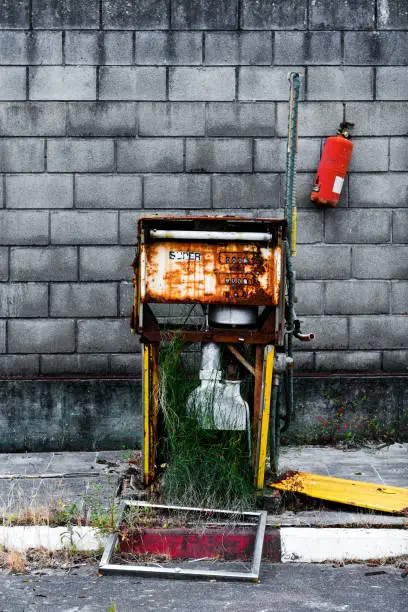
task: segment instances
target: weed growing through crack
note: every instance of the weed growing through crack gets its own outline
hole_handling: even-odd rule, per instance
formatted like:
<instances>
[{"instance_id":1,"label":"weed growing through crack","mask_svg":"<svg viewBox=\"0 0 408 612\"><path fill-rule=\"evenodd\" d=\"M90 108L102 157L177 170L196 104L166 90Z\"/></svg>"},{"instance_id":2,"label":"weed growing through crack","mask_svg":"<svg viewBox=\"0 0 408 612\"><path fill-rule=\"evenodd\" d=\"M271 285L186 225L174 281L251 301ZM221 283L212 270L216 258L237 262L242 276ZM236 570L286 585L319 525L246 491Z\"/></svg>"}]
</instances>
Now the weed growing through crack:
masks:
<instances>
[{"instance_id":1,"label":"weed growing through crack","mask_svg":"<svg viewBox=\"0 0 408 612\"><path fill-rule=\"evenodd\" d=\"M163 480L164 496L166 503L198 507L234 509L238 511L253 508L255 504L252 485L247 444L247 433L239 431L220 431L201 428L195 417L186 413L188 395L199 385L198 379L190 377L181 359L182 343L176 339L169 343L164 343L161 349L159 363L160 370L159 383L159 409L162 422L163 435L160 444L162 464L164 468Z\"/></svg>"}]
</instances>

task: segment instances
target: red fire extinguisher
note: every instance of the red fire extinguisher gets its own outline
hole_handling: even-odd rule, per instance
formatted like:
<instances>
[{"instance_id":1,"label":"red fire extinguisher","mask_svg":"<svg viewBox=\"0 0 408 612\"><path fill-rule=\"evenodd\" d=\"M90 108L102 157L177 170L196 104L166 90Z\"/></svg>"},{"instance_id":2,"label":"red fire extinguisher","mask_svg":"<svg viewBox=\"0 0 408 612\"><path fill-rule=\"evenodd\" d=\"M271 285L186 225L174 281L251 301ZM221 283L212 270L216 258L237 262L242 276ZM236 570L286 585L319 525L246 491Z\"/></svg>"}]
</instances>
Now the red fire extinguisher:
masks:
<instances>
[{"instance_id":1,"label":"red fire extinguisher","mask_svg":"<svg viewBox=\"0 0 408 612\"><path fill-rule=\"evenodd\" d=\"M311 199L317 206L324 207L336 207L341 193L349 162L352 153L353 145L350 141L350 129L354 124L345 122L341 124L336 136L331 136L326 140L322 155L311 194Z\"/></svg>"}]
</instances>

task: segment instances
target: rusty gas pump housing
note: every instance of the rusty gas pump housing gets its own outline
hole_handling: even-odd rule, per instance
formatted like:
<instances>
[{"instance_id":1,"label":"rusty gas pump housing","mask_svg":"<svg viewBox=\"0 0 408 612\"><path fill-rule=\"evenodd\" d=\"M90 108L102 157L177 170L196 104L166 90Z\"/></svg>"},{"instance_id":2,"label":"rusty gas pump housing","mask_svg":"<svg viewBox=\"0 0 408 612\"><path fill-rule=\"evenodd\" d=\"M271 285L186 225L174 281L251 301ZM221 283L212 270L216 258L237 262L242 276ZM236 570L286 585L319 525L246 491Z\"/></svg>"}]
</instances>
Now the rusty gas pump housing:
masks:
<instances>
[{"instance_id":1,"label":"rusty gas pump housing","mask_svg":"<svg viewBox=\"0 0 408 612\"><path fill-rule=\"evenodd\" d=\"M259 489L263 487L273 380L278 381L282 368L273 375L274 365L285 359L285 326L287 239L287 223L285 219L251 219L240 217L169 217L153 216L140 218L138 225L136 257L134 263L134 301L131 328L141 336L143 359L143 393L144 435L143 454L145 481L147 485L154 479L158 413L158 354L161 341L176 337L184 343L213 343L226 345L229 350L254 376L254 393L251 420L252 442L252 460L255 486ZM161 326L149 305L157 303L188 304L201 304L206 314L206 324L200 329L193 325ZM220 323L222 318L208 316L209 311L216 312L228 306L233 313L241 312L255 315L250 324L240 317L231 325ZM255 345L255 364L251 367L239 351L239 345L245 343Z\"/></svg>"},{"instance_id":2,"label":"rusty gas pump housing","mask_svg":"<svg viewBox=\"0 0 408 612\"><path fill-rule=\"evenodd\" d=\"M132 327L147 340L154 341L160 339L153 332L157 325L153 325L151 309L145 307L150 303L194 303L204 305L264 306L264 312L260 318L257 330L245 330L245 341L249 341L252 336L255 342L282 344L283 295L285 284L285 249L286 221L282 219L253 219L234 217L146 217L140 219L138 226L137 256L134 263L135 275L135 297ZM237 341L239 334L232 331L222 330L233 341ZM211 328L203 340L213 341ZM180 331L187 339L188 328ZM214 333L219 336L221 332L218 328ZM189 236L177 240L175 236Z\"/></svg>"}]
</instances>

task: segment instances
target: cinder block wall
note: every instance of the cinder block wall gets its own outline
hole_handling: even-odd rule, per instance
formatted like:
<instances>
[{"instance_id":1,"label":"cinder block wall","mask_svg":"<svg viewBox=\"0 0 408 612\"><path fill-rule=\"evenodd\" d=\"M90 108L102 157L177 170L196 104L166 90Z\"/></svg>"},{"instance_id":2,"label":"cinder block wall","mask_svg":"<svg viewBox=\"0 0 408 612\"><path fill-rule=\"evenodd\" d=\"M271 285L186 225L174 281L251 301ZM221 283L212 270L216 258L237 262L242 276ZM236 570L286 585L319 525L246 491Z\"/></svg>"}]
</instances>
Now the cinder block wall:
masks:
<instances>
[{"instance_id":1,"label":"cinder block wall","mask_svg":"<svg viewBox=\"0 0 408 612\"><path fill-rule=\"evenodd\" d=\"M299 136L298 312L318 337L313 345L297 346L299 370L406 371L408 352L408 209L408 6L405 0L58 0L3 0L0 4L0 333L0 375L123 375L138 373L138 343L128 332L128 316L131 306L131 264L137 217L150 212L269 215L281 215L289 70L302 72ZM337 210L319 211L310 204L309 196L324 140L344 118L355 123L355 148L346 187Z\"/></svg>"}]
</instances>

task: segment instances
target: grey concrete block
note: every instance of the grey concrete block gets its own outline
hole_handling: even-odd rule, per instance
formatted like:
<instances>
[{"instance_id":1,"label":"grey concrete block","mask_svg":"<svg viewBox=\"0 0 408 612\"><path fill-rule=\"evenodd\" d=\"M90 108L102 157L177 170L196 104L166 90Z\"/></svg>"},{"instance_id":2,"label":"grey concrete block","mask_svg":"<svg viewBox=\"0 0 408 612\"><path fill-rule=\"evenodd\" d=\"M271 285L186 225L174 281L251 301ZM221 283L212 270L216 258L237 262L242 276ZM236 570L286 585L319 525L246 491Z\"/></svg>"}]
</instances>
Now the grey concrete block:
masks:
<instances>
[{"instance_id":1,"label":"grey concrete block","mask_svg":"<svg viewBox=\"0 0 408 612\"><path fill-rule=\"evenodd\" d=\"M325 288L325 314L385 314L389 313L389 283L385 281L364 281L356 280L344 281L326 281Z\"/></svg>"},{"instance_id":2,"label":"grey concrete block","mask_svg":"<svg viewBox=\"0 0 408 612\"><path fill-rule=\"evenodd\" d=\"M95 320L79 320L77 324L78 328L78 353L103 353L107 352L122 353L140 352L140 346L139 341L136 335L130 333L129 323L129 319L99 319Z\"/></svg>"},{"instance_id":3,"label":"grey concrete block","mask_svg":"<svg viewBox=\"0 0 408 612\"><path fill-rule=\"evenodd\" d=\"M402 350L396 351L390 350L383 352L383 370L390 372L408 372L408 350Z\"/></svg>"},{"instance_id":4,"label":"grey concrete block","mask_svg":"<svg viewBox=\"0 0 408 612\"><path fill-rule=\"evenodd\" d=\"M129 353L131 354L125 354L119 355L111 354L111 374L118 376L140 376L142 371L142 363L140 354Z\"/></svg>"},{"instance_id":5,"label":"grey concrete block","mask_svg":"<svg viewBox=\"0 0 408 612\"><path fill-rule=\"evenodd\" d=\"M211 179L209 176L191 175L158 175L156 176L146 176L144 182L144 204L145 208L160 208L173 209L194 207L192 208L211 208L211 194L210 183Z\"/></svg>"},{"instance_id":6,"label":"grey concrete block","mask_svg":"<svg viewBox=\"0 0 408 612\"><path fill-rule=\"evenodd\" d=\"M396 279L406 280L408 271L408 247L402 246L359 246L353 248L352 263L353 277L361 279Z\"/></svg>"},{"instance_id":7,"label":"grey concrete block","mask_svg":"<svg viewBox=\"0 0 408 612\"><path fill-rule=\"evenodd\" d=\"M3 0L0 6L0 29L24 29L29 27L30 17L30 4L29 0Z\"/></svg>"},{"instance_id":8,"label":"grey concrete block","mask_svg":"<svg viewBox=\"0 0 408 612\"><path fill-rule=\"evenodd\" d=\"M0 321L0 353L5 353L6 351L6 321Z\"/></svg>"},{"instance_id":9,"label":"grey concrete block","mask_svg":"<svg viewBox=\"0 0 408 612\"><path fill-rule=\"evenodd\" d=\"M349 178L350 206L367 207L402 207L406 206L406 197L408 186L408 173L385 173L381 174L351 174Z\"/></svg>"},{"instance_id":10,"label":"grey concrete block","mask_svg":"<svg viewBox=\"0 0 408 612\"><path fill-rule=\"evenodd\" d=\"M135 29L135 13L134 0L102 0L102 22L103 28L116 30L125 29Z\"/></svg>"},{"instance_id":11,"label":"grey concrete block","mask_svg":"<svg viewBox=\"0 0 408 612\"><path fill-rule=\"evenodd\" d=\"M210 32L205 34L205 63L209 65L270 65L272 61L272 37L270 32Z\"/></svg>"},{"instance_id":12,"label":"grey concrete block","mask_svg":"<svg viewBox=\"0 0 408 612\"><path fill-rule=\"evenodd\" d=\"M345 371L376 372L381 370L381 351L352 351L348 352L342 351L320 351L316 353L316 370L328 372Z\"/></svg>"},{"instance_id":13,"label":"grey concrete block","mask_svg":"<svg viewBox=\"0 0 408 612\"><path fill-rule=\"evenodd\" d=\"M100 85L99 96L101 100L166 100L166 69L163 67L141 67L107 66L100 68L99 79L100 77Z\"/></svg>"},{"instance_id":14,"label":"grey concrete block","mask_svg":"<svg viewBox=\"0 0 408 612\"><path fill-rule=\"evenodd\" d=\"M399 211L393 211L393 243L408 243L408 211L404 210Z\"/></svg>"},{"instance_id":15,"label":"grey concrete block","mask_svg":"<svg viewBox=\"0 0 408 612\"><path fill-rule=\"evenodd\" d=\"M72 208L73 204L73 177L69 175L31 174L18 174L6 176L6 203L8 208L30 208L34 209L43 208Z\"/></svg>"},{"instance_id":16,"label":"grey concrete block","mask_svg":"<svg viewBox=\"0 0 408 612\"><path fill-rule=\"evenodd\" d=\"M298 121L299 131L299 136L310 136L314 137L335 135L343 116L343 105L339 102L304 102L299 105ZM286 136L288 128L288 103L277 103L277 134L281 136Z\"/></svg>"},{"instance_id":17,"label":"grey concrete block","mask_svg":"<svg viewBox=\"0 0 408 612\"><path fill-rule=\"evenodd\" d=\"M64 50L65 64L68 65L97 65L101 63L100 52L104 43L97 32L75 31L69 31L65 33L64 42Z\"/></svg>"},{"instance_id":18,"label":"grey concrete block","mask_svg":"<svg viewBox=\"0 0 408 612\"><path fill-rule=\"evenodd\" d=\"M39 373L39 355L12 355L8 354L0 356L0 370L3 376L37 376Z\"/></svg>"},{"instance_id":19,"label":"grey concrete block","mask_svg":"<svg viewBox=\"0 0 408 612\"><path fill-rule=\"evenodd\" d=\"M362 102L358 103L346 103L346 120L354 123L353 134L357 136L362 135L372 136L391 135L406 135L407 129L408 102Z\"/></svg>"},{"instance_id":20,"label":"grey concrete block","mask_svg":"<svg viewBox=\"0 0 408 612\"><path fill-rule=\"evenodd\" d=\"M117 147L117 163L119 172L179 172L183 171L183 139L157 138L139 138L141 139L123 140L119 141Z\"/></svg>"},{"instance_id":21,"label":"grey concrete block","mask_svg":"<svg viewBox=\"0 0 408 612\"><path fill-rule=\"evenodd\" d=\"M344 38L344 60L347 65L382 65L407 65L408 61L408 32L346 32Z\"/></svg>"},{"instance_id":22,"label":"grey concrete block","mask_svg":"<svg viewBox=\"0 0 408 612\"><path fill-rule=\"evenodd\" d=\"M252 168L252 142L248 139L187 139L186 146L186 170L192 172L251 172Z\"/></svg>"},{"instance_id":23,"label":"grey concrete block","mask_svg":"<svg viewBox=\"0 0 408 612\"><path fill-rule=\"evenodd\" d=\"M210 136L274 136L276 132L275 123L275 103L240 103L218 103L208 104L207 109L207 134Z\"/></svg>"},{"instance_id":24,"label":"grey concrete block","mask_svg":"<svg viewBox=\"0 0 408 612\"><path fill-rule=\"evenodd\" d=\"M406 281L404 282L393 282L391 286L391 312L395 314L401 314L408 315L408 282Z\"/></svg>"},{"instance_id":25,"label":"grey concrete block","mask_svg":"<svg viewBox=\"0 0 408 612\"><path fill-rule=\"evenodd\" d=\"M103 16L103 27L109 29L133 29L144 30L167 29L169 26L169 3L165 0L157 0L153 3L149 0L103 0L102 4Z\"/></svg>"},{"instance_id":26,"label":"grey concrete block","mask_svg":"<svg viewBox=\"0 0 408 612\"><path fill-rule=\"evenodd\" d=\"M101 33L103 32L76 31L66 32L64 45L65 55L65 64L82 65L129 65L133 64L133 36L132 32L120 31Z\"/></svg>"},{"instance_id":27,"label":"grey concrete block","mask_svg":"<svg viewBox=\"0 0 408 612\"><path fill-rule=\"evenodd\" d=\"M125 245L135 245L137 233L137 222L140 217L146 215L146 213L142 208L141 210L128 212L121 211L119 214L119 226L120 244ZM149 210L147 214L162 214L162 210L156 211ZM176 215L183 215L182 211L177 210Z\"/></svg>"},{"instance_id":28,"label":"grey concrete block","mask_svg":"<svg viewBox=\"0 0 408 612\"><path fill-rule=\"evenodd\" d=\"M237 0L173 0L172 4L171 19L172 28L177 29L199 29L197 30L216 29L230 30L236 28L238 23L238 4Z\"/></svg>"},{"instance_id":29,"label":"grey concrete block","mask_svg":"<svg viewBox=\"0 0 408 612\"><path fill-rule=\"evenodd\" d=\"M51 242L54 244L116 244L118 235L117 224L117 212L112 212L71 211L69 212L55 212L51 213Z\"/></svg>"},{"instance_id":30,"label":"grey concrete block","mask_svg":"<svg viewBox=\"0 0 408 612\"><path fill-rule=\"evenodd\" d=\"M286 165L287 143L287 139L278 139L260 139L255 141L255 171L268 172L285 171ZM313 171L317 169L319 163L321 152L321 139L307 139L302 138L298 140L297 171Z\"/></svg>"},{"instance_id":31,"label":"grey concrete block","mask_svg":"<svg viewBox=\"0 0 408 612\"><path fill-rule=\"evenodd\" d=\"M15 65L37 65L58 64L62 63L62 34L59 32L30 32L4 31L0 33L0 64Z\"/></svg>"},{"instance_id":32,"label":"grey concrete block","mask_svg":"<svg viewBox=\"0 0 408 612\"><path fill-rule=\"evenodd\" d=\"M25 102L14 102L10 103L0 103L0 136L60 136L65 135L66 119L66 111L64 103L46 102L41 103Z\"/></svg>"},{"instance_id":33,"label":"grey concrete block","mask_svg":"<svg viewBox=\"0 0 408 612\"><path fill-rule=\"evenodd\" d=\"M321 316L319 317L301 317L301 326L305 333L313 332L315 335L315 340L308 342L304 342L294 339L294 350L299 351L303 350L307 351L314 350L318 351L322 350L339 349L343 349L348 348L348 321L347 317L329 316Z\"/></svg>"},{"instance_id":34,"label":"grey concrete block","mask_svg":"<svg viewBox=\"0 0 408 612\"><path fill-rule=\"evenodd\" d=\"M408 9L405 0L379 0L378 5L378 11L377 20L379 29L388 29L395 30L408 28Z\"/></svg>"},{"instance_id":35,"label":"grey concrete block","mask_svg":"<svg viewBox=\"0 0 408 612\"><path fill-rule=\"evenodd\" d=\"M203 101L229 101L235 99L235 72L233 68L217 67L185 67L181 68L169 68L169 100Z\"/></svg>"},{"instance_id":36,"label":"grey concrete block","mask_svg":"<svg viewBox=\"0 0 408 612\"><path fill-rule=\"evenodd\" d=\"M201 33L195 32L136 32L135 47L135 64L159 65L161 64L168 65L200 65L202 61L202 37Z\"/></svg>"},{"instance_id":37,"label":"grey concrete block","mask_svg":"<svg viewBox=\"0 0 408 612\"><path fill-rule=\"evenodd\" d=\"M312 245L298 245L297 250L296 267L297 279L302 280L348 279L351 275L351 248L346 246Z\"/></svg>"},{"instance_id":38,"label":"grey concrete block","mask_svg":"<svg viewBox=\"0 0 408 612\"><path fill-rule=\"evenodd\" d=\"M111 175L80 175L76 177L75 197L76 207L83 208L139 208L142 204L142 184L141 177L137 176Z\"/></svg>"},{"instance_id":39,"label":"grey concrete block","mask_svg":"<svg viewBox=\"0 0 408 612\"><path fill-rule=\"evenodd\" d=\"M5 138L0 140L0 172L40 172L44 171L44 140L27 138L21 139L11 139Z\"/></svg>"},{"instance_id":40,"label":"grey concrete block","mask_svg":"<svg viewBox=\"0 0 408 612\"><path fill-rule=\"evenodd\" d=\"M404 66L405 67L378 67L376 74L376 96L378 100L406 100L408 96L408 67Z\"/></svg>"},{"instance_id":41,"label":"grey concrete block","mask_svg":"<svg viewBox=\"0 0 408 612\"><path fill-rule=\"evenodd\" d=\"M12 281L75 281L78 277L78 264L77 249L74 247L50 247L34 248L36 247L22 248L17 247L10 250L10 276Z\"/></svg>"},{"instance_id":42,"label":"grey concrete block","mask_svg":"<svg viewBox=\"0 0 408 612\"><path fill-rule=\"evenodd\" d=\"M277 2L273 0L262 0L262 2L255 0L243 0L241 11L241 24L244 29L274 29L290 30L293 29L305 29L307 22L307 0L286 0L283 2Z\"/></svg>"},{"instance_id":43,"label":"grey concrete block","mask_svg":"<svg viewBox=\"0 0 408 612\"><path fill-rule=\"evenodd\" d=\"M26 68L21 67L0 66L0 100L26 100Z\"/></svg>"},{"instance_id":44,"label":"grey concrete block","mask_svg":"<svg viewBox=\"0 0 408 612\"><path fill-rule=\"evenodd\" d=\"M377 316L354 316L350 317L350 348L363 349L399 349L408 348L408 317L400 316Z\"/></svg>"},{"instance_id":45,"label":"grey concrete block","mask_svg":"<svg viewBox=\"0 0 408 612\"><path fill-rule=\"evenodd\" d=\"M75 348L75 330L74 321L62 319L46 320L36 319L21 319L8 321L8 348L10 353L60 353L73 352Z\"/></svg>"},{"instance_id":46,"label":"grey concrete block","mask_svg":"<svg viewBox=\"0 0 408 612\"><path fill-rule=\"evenodd\" d=\"M98 137L107 136L117 137L124 136L135 136L137 132L137 116L135 103L130 102L126 103L116 102L79 102L77 103L68 103L67 124L67 136L94 136Z\"/></svg>"},{"instance_id":47,"label":"grey concrete block","mask_svg":"<svg viewBox=\"0 0 408 612\"><path fill-rule=\"evenodd\" d=\"M85 354L79 355L41 355L40 368L43 375L87 375L108 375L110 372L108 355L89 355Z\"/></svg>"},{"instance_id":48,"label":"grey concrete block","mask_svg":"<svg viewBox=\"0 0 408 612\"><path fill-rule=\"evenodd\" d=\"M294 368L295 372L310 371L315 371L315 354L312 352L300 352L296 351L293 353L294 363Z\"/></svg>"},{"instance_id":49,"label":"grey concrete block","mask_svg":"<svg viewBox=\"0 0 408 612\"><path fill-rule=\"evenodd\" d=\"M295 307L297 315L318 315L323 314L323 292L324 286L323 282L305 281L299 281L296 285L296 297L297 299Z\"/></svg>"},{"instance_id":50,"label":"grey concrete block","mask_svg":"<svg viewBox=\"0 0 408 612\"><path fill-rule=\"evenodd\" d=\"M327 210L325 222L325 238L327 243L361 243L370 244L390 242L391 236L391 216L389 211L377 210Z\"/></svg>"},{"instance_id":51,"label":"grey concrete block","mask_svg":"<svg viewBox=\"0 0 408 612\"><path fill-rule=\"evenodd\" d=\"M47 170L50 172L112 172L114 169L114 144L113 140L99 139L92 140L50 139L47 144Z\"/></svg>"},{"instance_id":52,"label":"grey concrete block","mask_svg":"<svg viewBox=\"0 0 408 612\"><path fill-rule=\"evenodd\" d=\"M119 315L122 317L129 317L132 311L133 304L134 298L134 290L133 283L129 282L122 282L120 285Z\"/></svg>"},{"instance_id":53,"label":"grey concrete block","mask_svg":"<svg viewBox=\"0 0 408 612\"><path fill-rule=\"evenodd\" d=\"M310 10L310 29L344 30L374 29L375 25L375 0L361 0L348 2L328 3L323 0L315 0L311 3Z\"/></svg>"},{"instance_id":54,"label":"grey concrete block","mask_svg":"<svg viewBox=\"0 0 408 612\"><path fill-rule=\"evenodd\" d=\"M131 266L134 258L134 248L119 246L113 247L81 247L80 252L80 280L87 281L111 281L115 280L122 281L131 279L133 275Z\"/></svg>"},{"instance_id":55,"label":"grey concrete block","mask_svg":"<svg viewBox=\"0 0 408 612\"><path fill-rule=\"evenodd\" d=\"M99 58L102 64L111 65L129 65L133 63L133 32L121 31L116 31L114 32L105 32L103 38L103 46Z\"/></svg>"},{"instance_id":56,"label":"grey concrete block","mask_svg":"<svg viewBox=\"0 0 408 612\"><path fill-rule=\"evenodd\" d=\"M0 247L0 281L7 281L8 279L8 272L9 260L8 249L4 247Z\"/></svg>"},{"instance_id":57,"label":"grey concrete block","mask_svg":"<svg viewBox=\"0 0 408 612\"><path fill-rule=\"evenodd\" d=\"M373 69L370 67L363 67L311 66L308 70L308 90L307 94L308 100L369 100L373 99Z\"/></svg>"},{"instance_id":58,"label":"grey concrete block","mask_svg":"<svg viewBox=\"0 0 408 612\"><path fill-rule=\"evenodd\" d=\"M88 66L43 66L29 68L29 98L32 100L94 100L96 97L96 68Z\"/></svg>"},{"instance_id":59,"label":"grey concrete block","mask_svg":"<svg viewBox=\"0 0 408 612\"><path fill-rule=\"evenodd\" d=\"M9 318L30 317L46 317L48 314L48 285L44 283L10 283L3 286L0 295L0 317Z\"/></svg>"},{"instance_id":60,"label":"grey concrete block","mask_svg":"<svg viewBox=\"0 0 408 612\"><path fill-rule=\"evenodd\" d=\"M149 0L135 0L135 28L139 30L147 30L168 29L170 26L170 11L169 2L166 0L157 0L153 3Z\"/></svg>"},{"instance_id":61,"label":"grey concrete block","mask_svg":"<svg viewBox=\"0 0 408 612\"><path fill-rule=\"evenodd\" d=\"M139 121L139 134L142 136L197 136L204 135L205 131L205 106L201 103L141 103L138 105Z\"/></svg>"},{"instance_id":62,"label":"grey concrete block","mask_svg":"<svg viewBox=\"0 0 408 612\"><path fill-rule=\"evenodd\" d=\"M404 171L408 171L408 138L390 138L390 170Z\"/></svg>"},{"instance_id":63,"label":"grey concrete block","mask_svg":"<svg viewBox=\"0 0 408 612\"><path fill-rule=\"evenodd\" d=\"M49 225L48 212L42 211L0 211L0 245L42 245L48 243L48 227Z\"/></svg>"},{"instance_id":64,"label":"grey concrete block","mask_svg":"<svg viewBox=\"0 0 408 612\"><path fill-rule=\"evenodd\" d=\"M98 0L88 0L85 2L72 2L72 0L32 0L32 13L33 27L40 29L97 29L99 26L99 4Z\"/></svg>"},{"instance_id":65,"label":"grey concrete block","mask_svg":"<svg viewBox=\"0 0 408 612\"><path fill-rule=\"evenodd\" d=\"M298 211L297 216L297 244L309 244L323 242L323 211L317 209L307 211Z\"/></svg>"},{"instance_id":66,"label":"grey concrete block","mask_svg":"<svg viewBox=\"0 0 408 612\"><path fill-rule=\"evenodd\" d=\"M288 96L288 79L287 79L289 68L285 67L245 67L239 68L238 95L238 100L286 100ZM299 98L301 101L304 97L304 82L301 81ZM301 71L300 67L291 67L290 70Z\"/></svg>"},{"instance_id":67,"label":"grey concrete block","mask_svg":"<svg viewBox=\"0 0 408 612\"><path fill-rule=\"evenodd\" d=\"M298 64L341 64L341 49L340 32L289 32L276 32L274 38L274 64L281 64L285 65Z\"/></svg>"},{"instance_id":68,"label":"grey concrete block","mask_svg":"<svg viewBox=\"0 0 408 612\"><path fill-rule=\"evenodd\" d=\"M359 138L353 139L354 147L349 166L349 172L379 172L388 170L389 156L389 147L388 138Z\"/></svg>"},{"instance_id":69,"label":"grey concrete block","mask_svg":"<svg viewBox=\"0 0 408 612\"><path fill-rule=\"evenodd\" d=\"M113 283L56 283L50 285L50 316L55 317L111 317L117 315L117 286Z\"/></svg>"},{"instance_id":70,"label":"grey concrete block","mask_svg":"<svg viewBox=\"0 0 408 612\"><path fill-rule=\"evenodd\" d=\"M231 175L217 176L213 176L213 204L214 208L228 208L233 209L258 208L279 208L280 202L280 176L277 174L255 174L238 176Z\"/></svg>"}]
</instances>

